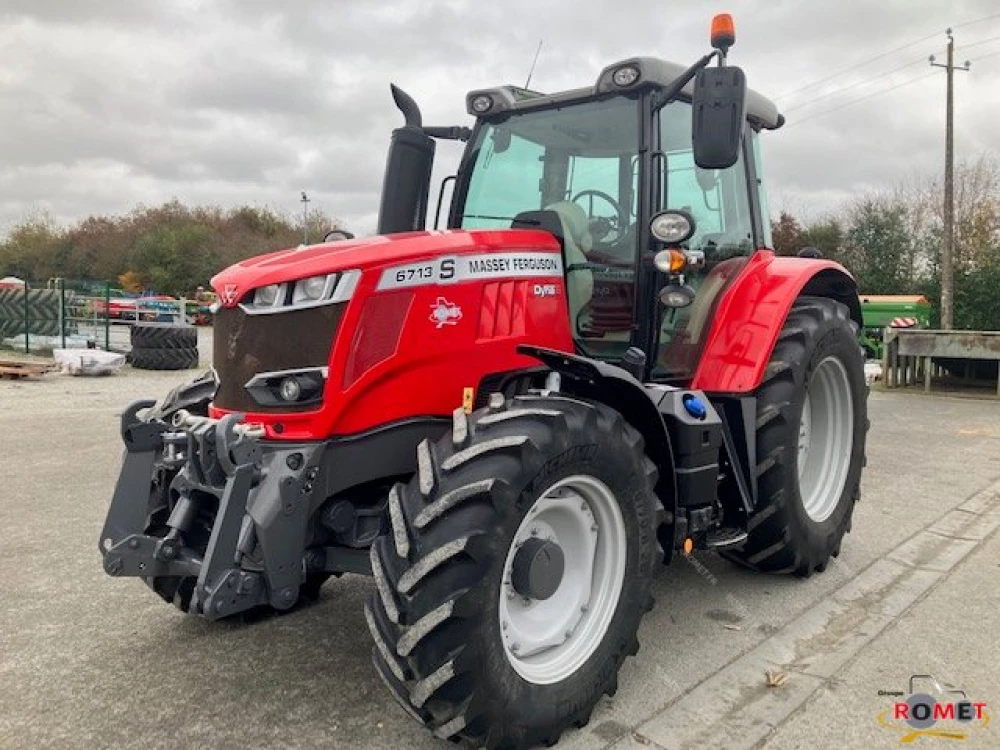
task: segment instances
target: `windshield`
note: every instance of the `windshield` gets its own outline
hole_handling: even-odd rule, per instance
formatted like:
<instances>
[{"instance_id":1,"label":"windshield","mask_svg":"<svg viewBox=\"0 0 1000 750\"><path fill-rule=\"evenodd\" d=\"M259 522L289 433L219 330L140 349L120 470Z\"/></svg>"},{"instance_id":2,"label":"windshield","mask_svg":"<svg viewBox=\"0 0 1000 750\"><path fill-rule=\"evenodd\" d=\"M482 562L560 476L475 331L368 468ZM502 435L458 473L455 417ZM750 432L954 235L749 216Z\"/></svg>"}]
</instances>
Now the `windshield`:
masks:
<instances>
[{"instance_id":1,"label":"windshield","mask_svg":"<svg viewBox=\"0 0 1000 750\"><path fill-rule=\"evenodd\" d=\"M484 123L472 148L471 170L460 223L462 228L510 228L517 218L538 222L538 216L524 217L529 212L550 211L556 226L561 227L567 270L566 284L573 334L582 351L605 358L619 356L629 345L633 327L632 293L637 246L639 102L618 97L514 114L500 123Z\"/></svg>"}]
</instances>

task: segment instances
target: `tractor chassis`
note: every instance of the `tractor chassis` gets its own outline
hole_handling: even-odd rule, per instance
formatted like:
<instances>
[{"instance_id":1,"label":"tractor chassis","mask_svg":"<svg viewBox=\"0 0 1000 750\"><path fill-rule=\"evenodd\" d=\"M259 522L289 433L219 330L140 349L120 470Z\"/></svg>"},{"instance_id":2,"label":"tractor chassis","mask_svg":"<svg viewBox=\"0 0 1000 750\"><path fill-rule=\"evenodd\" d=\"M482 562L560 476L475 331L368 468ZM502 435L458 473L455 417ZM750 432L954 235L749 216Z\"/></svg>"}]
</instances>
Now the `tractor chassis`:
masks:
<instances>
[{"instance_id":1,"label":"tractor chassis","mask_svg":"<svg viewBox=\"0 0 1000 750\"><path fill-rule=\"evenodd\" d=\"M362 516L366 511L351 504L353 490L380 479L407 479L415 470L415 446L425 438L434 441L448 430L451 420L420 418L384 426L358 436L310 442L267 441L258 426L239 423L244 414L230 414L220 419L195 416L177 405L195 401L173 396L165 412L146 399L129 405L121 417L121 435L127 451L99 544L107 574L116 577L141 577L150 585L168 578L194 580L194 592L179 605L186 611L215 621L262 605L285 611L297 602L309 577L343 573L372 574L368 547L377 535L389 532L386 502L368 508L368 525L350 539L331 539L330 528L344 512ZM645 386L631 382L651 413L659 412L665 441L662 446L675 470L663 473L668 522L658 531L667 561L692 537L696 548L719 549L736 546L745 539L745 522L754 507L756 484L747 467L755 464L753 446L745 439L747 423L752 425L754 398L727 398L666 386ZM604 391L610 379L623 377L620 369L562 354L547 363L562 374L567 385L586 391L587 381ZM706 410L700 418L687 414L682 402L694 395ZM204 519L201 543L189 543L198 514ZM721 469L730 478L728 486L715 487ZM592 371L578 371L585 363Z\"/></svg>"}]
</instances>

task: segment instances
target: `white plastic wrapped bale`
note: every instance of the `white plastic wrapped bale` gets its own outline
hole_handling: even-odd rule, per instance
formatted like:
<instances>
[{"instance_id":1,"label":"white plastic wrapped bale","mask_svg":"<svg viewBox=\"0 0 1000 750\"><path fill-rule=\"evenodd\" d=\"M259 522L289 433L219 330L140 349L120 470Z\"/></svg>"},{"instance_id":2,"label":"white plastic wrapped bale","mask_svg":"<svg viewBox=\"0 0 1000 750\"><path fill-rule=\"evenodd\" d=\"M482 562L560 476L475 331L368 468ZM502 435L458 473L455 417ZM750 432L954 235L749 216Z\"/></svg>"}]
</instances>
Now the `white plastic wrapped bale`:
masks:
<instances>
[{"instance_id":1,"label":"white plastic wrapped bale","mask_svg":"<svg viewBox=\"0 0 1000 750\"><path fill-rule=\"evenodd\" d=\"M882 379L882 366L880 362L876 361L867 361L864 366L865 379L867 384L870 385Z\"/></svg>"},{"instance_id":2,"label":"white plastic wrapped bale","mask_svg":"<svg viewBox=\"0 0 1000 750\"><path fill-rule=\"evenodd\" d=\"M53 349L53 357L61 371L73 375L108 375L116 373L123 368L126 362L126 355L95 349Z\"/></svg>"}]
</instances>

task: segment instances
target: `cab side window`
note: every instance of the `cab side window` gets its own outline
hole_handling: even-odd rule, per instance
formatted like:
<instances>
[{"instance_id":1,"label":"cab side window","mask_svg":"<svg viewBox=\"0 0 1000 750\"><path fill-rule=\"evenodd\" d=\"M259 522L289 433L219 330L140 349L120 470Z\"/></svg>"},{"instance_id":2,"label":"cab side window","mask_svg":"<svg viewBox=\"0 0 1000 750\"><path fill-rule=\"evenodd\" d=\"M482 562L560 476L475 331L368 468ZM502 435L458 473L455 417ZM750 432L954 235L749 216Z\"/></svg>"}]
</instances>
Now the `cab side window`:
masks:
<instances>
[{"instance_id":1,"label":"cab side window","mask_svg":"<svg viewBox=\"0 0 1000 750\"><path fill-rule=\"evenodd\" d=\"M660 113L660 148L663 154L662 209L681 209L689 212L695 218L696 230L688 245L692 249L703 250L709 260L748 254L754 249L751 213L746 186L746 174L742 154L733 166L724 170L704 170L694 164L690 138L691 128L691 105L677 101L666 106Z\"/></svg>"}]
</instances>

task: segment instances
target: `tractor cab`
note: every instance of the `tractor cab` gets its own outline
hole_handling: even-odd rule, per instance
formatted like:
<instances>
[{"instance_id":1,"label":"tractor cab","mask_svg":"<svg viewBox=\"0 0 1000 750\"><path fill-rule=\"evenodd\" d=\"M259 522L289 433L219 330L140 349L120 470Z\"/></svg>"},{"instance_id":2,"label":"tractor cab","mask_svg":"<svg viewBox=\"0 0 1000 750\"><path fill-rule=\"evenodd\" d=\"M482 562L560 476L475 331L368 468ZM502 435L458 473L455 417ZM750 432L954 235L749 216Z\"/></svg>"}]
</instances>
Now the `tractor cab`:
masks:
<instances>
[{"instance_id":1,"label":"tractor cab","mask_svg":"<svg viewBox=\"0 0 1000 750\"><path fill-rule=\"evenodd\" d=\"M746 88L742 70L723 65L731 39L712 34L716 51L689 68L649 57L630 58L604 68L593 86L550 95L510 86L471 91L466 98L466 110L477 120L473 130L430 128L424 132L458 135L469 140L455 180L447 226L453 229L547 229L562 245L571 332L578 354L618 363L630 347L637 347L649 361L644 373L652 380L689 380L699 359L714 301L756 249L771 245L766 197L760 177L760 130L777 128L784 122L773 103ZM380 232L414 228L381 225ZM427 190L407 190L409 196L426 196ZM411 208L402 212L408 220L416 214ZM720 67L707 67L713 56Z\"/></svg>"}]
</instances>

